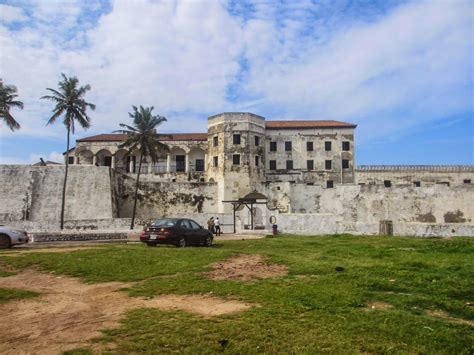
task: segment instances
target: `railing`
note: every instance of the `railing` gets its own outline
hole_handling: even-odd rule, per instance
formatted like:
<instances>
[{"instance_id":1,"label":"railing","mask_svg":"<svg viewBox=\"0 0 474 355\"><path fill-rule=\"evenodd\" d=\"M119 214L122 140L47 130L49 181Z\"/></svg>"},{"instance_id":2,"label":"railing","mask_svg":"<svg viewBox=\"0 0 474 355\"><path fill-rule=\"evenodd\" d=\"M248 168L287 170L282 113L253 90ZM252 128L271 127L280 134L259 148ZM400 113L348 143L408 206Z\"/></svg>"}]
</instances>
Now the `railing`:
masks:
<instances>
[{"instance_id":1,"label":"railing","mask_svg":"<svg viewBox=\"0 0 474 355\"><path fill-rule=\"evenodd\" d=\"M354 169L358 172L371 171L385 171L383 172L392 171L418 171L441 172L474 172L474 165L362 165L358 166Z\"/></svg>"},{"instance_id":2,"label":"railing","mask_svg":"<svg viewBox=\"0 0 474 355\"><path fill-rule=\"evenodd\" d=\"M169 172L166 166L152 166L150 171L150 167L148 163L144 163L146 164L142 164L141 170L141 174L164 174ZM169 173L185 173L185 164L172 164L170 166ZM188 170L189 173L204 173L204 167L200 165L197 166L193 164L190 164ZM130 169L127 167L118 167L114 169L121 173L130 173ZM138 163L135 167L133 174L138 171Z\"/></svg>"}]
</instances>

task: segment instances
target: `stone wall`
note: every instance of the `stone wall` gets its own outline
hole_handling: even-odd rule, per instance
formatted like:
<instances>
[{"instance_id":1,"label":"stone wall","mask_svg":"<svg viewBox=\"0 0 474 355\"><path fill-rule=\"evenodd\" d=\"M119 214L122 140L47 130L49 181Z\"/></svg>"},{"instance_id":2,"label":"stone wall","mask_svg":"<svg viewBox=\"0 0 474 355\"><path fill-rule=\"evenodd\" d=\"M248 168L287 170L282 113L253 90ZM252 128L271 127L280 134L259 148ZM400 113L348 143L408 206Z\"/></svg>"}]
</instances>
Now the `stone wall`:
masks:
<instances>
[{"instance_id":1,"label":"stone wall","mask_svg":"<svg viewBox=\"0 0 474 355\"><path fill-rule=\"evenodd\" d=\"M424 165L369 165L367 166L358 166L356 169L356 183L360 184L377 185L384 185L384 181L390 181L391 185L413 186L417 185L422 186L428 186L438 184L453 186L458 185L470 184L474 183L474 166L452 165L445 166L441 165L436 166Z\"/></svg>"},{"instance_id":2,"label":"stone wall","mask_svg":"<svg viewBox=\"0 0 474 355\"><path fill-rule=\"evenodd\" d=\"M215 183L193 182L167 182L153 181L149 179L144 181L140 182L138 193L137 212L137 216L144 219L154 219L164 217L171 217L188 214L209 213L217 212L217 188ZM131 217L133 209L135 186L135 177L120 173L120 177L116 180L117 185L116 189L119 208L118 212L120 217Z\"/></svg>"},{"instance_id":3,"label":"stone wall","mask_svg":"<svg viewBox=\"0 0 474 355\"><path fill-rule=\"evenodd\" d=\"M64 178L64 166L37 166L15 165L1 165L0 170L0 218L0 222L19 221L59 221L60 217L62 189ZM65 220L110 219L114 217L112 202L112 190L110 169L106 167L80 166L70 166L66 194Z\"/></svg>"}]
</instances>

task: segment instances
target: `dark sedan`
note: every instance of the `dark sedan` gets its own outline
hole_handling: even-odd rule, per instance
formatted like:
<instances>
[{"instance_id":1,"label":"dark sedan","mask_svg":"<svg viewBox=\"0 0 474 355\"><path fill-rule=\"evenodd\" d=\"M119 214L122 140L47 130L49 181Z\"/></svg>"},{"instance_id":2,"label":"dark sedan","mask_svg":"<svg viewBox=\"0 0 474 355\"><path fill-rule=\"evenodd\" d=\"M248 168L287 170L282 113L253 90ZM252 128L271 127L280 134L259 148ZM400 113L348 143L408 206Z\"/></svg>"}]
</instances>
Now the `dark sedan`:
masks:
<instances>
[{"instance_id":1,"label":"dark sedan","mask_svg":"<svg viewBox=\"0 0 474 355\"><path fill-rule=\"evenodd\" d=\"M144 228L140 236L140 240L150 246L155 246L158 244L168 244L175 245L179 247L185 247L189 245L203 245L208 247L212 246L213 240L213 236L211 232L200 226L195 220L179 218L168 218L157 220L150 225Z\"/></svg>"}]
</instances>

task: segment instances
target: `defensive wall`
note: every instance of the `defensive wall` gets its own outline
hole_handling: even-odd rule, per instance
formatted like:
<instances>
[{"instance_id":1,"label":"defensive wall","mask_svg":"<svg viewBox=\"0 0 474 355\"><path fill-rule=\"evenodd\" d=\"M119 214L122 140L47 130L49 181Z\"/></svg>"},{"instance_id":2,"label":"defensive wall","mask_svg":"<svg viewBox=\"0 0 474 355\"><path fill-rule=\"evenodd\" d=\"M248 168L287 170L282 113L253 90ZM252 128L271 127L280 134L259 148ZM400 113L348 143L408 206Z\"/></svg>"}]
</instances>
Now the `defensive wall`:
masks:
<instances>
[{"instance_id":1,"label":"defensive wall","mask_svg":"<svg viewBox=\"0 0 474 355\"><path fill-rule=\"evenodd\" d=\"M65 166L0 165L0 222L21 221L43 223L47 221L60 221L61 200ZM114 217L113 194L113 188L110 168L104 167L70 166L68 173L68 180L66 194L65 220L85 220L110 219Z\"/></svg>"},{"instance_id":2,"label":"defensive wall","mask_svg":"<svg viewBox=\"0 0 474 355\"><path fill-rule=\"evenodd\" d=\"M271 231L270 217L275 216L280 231L307 234L331 234L335 233L378 234L380 221L389 220L393 222L394 234L419 236L454 235L474 236L474 184L464 182L472 178L474 173L458 170L450 172L443 171L443 178L450 179L451 184L428 183L417 186L411 183L393 183L389 188L379 182L370 184L360 183L337 185L333 188L310 184L289 182L261 182L254 187L267 198L264 204L256 204L253 211L254 227ZM84 166L70 166L68 181L65 214L67 230L123 230L128 228L132 211L136 174L121 174L108 167ZM58 230L59 223L64 166L39 167L15 165L2 165L0 169L0 222L24 227L28 230ZM232 232L233 213L218 213L218 182L193 182L182 179L172 182L155 181L151 175L141 181L137 209L138 224L160 217L180 216L193 218L203 225L210 216L218 216L225 225L224 231ZM251 217L250 210L242 206L236 212L236 230L249 228ZM385 174L399 174L395 172L385 171ZM429 172L423 171L427 180ZM454 184L461 178L463 182Z\"/></svg>"}]
</instances>

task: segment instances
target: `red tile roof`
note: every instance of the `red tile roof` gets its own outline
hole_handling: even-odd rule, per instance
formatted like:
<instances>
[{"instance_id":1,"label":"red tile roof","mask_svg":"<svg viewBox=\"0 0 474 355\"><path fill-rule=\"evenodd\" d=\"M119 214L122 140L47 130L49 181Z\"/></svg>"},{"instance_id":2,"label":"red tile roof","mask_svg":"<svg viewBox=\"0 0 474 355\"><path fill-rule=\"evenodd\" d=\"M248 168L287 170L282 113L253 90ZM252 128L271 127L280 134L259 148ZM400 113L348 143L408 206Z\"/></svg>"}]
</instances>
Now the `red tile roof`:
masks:
<instances>
[{"instance_id":1,"label":"red tile roof","mask_svg":"<svg viewBox=\"0 0 474 355\"><path fill-rule=\"evenodd\" d=\"M158 134L158 139L161 141L207 141L208 136L207 133L171 133L169 134ZM117 133L115 134L101 134L89 137L82 138L77 140L76 142L118 142L126 140L127 136L126 134Z\"/></svg>"},{"instance_id":2,"label":"red tile roof","mask_svg":"<svg viewBox=\"0 0 474 355\"><path fill-rule=\"evenodd\" d=\"M287 120L285 121L266 121L265 124L267 129L299 129L322 128L356 128L356 124L330 120ZM158 134L159 141L205 141L209 138L207 133L177 133L163 134ZM126 134L116 133L114 134L101 134L89 137L78 139L77 142L117 142L124 141L127 136Z\"/></svg>"},{"instance_id":3,"label":"red tile roof","mask_svg":"<svg viewBox=\"0 0 474 355\"><path fill-rule=\"evenodd\" d=\"M321 128L356 128L357 125L350 123L343 122L331 120L287 120L285 121L266 121L265 125L267 129L298 129Z\"/></svg>"}]
</instances>

